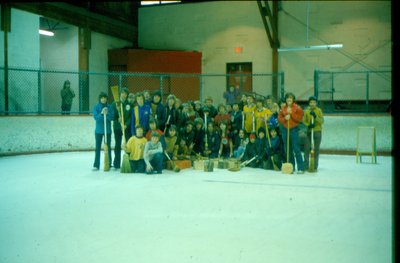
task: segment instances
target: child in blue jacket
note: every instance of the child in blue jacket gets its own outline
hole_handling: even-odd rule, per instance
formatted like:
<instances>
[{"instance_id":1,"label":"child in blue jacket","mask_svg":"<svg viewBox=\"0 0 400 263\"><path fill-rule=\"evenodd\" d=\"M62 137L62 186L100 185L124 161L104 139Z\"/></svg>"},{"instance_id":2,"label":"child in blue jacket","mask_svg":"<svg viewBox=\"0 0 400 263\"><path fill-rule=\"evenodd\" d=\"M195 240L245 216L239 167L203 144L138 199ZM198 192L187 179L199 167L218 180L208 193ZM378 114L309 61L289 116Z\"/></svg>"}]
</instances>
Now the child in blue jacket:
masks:
<instances>
[{"instance_id":1,"label":"child in blue jacket","mask_svg":"<svg viewBox=\"0 0 400 263\"><path fill-rule=\"evenodd\" d=\"M99 96L99 103L94 106L93 112L93 116L96 124L95 129L95 158L93 166L93 170L99 170L100 162L100 154L101 148L103 141L103 136L106 135L108 148L109 163L111 164L111 131L112 133L111 126L111 122L114 118L114 110L112 106L107 103L108 97L107 93L101 92ZM104 115L106 115L106 132L104 125Z\"/></svg>"}]
</instances>

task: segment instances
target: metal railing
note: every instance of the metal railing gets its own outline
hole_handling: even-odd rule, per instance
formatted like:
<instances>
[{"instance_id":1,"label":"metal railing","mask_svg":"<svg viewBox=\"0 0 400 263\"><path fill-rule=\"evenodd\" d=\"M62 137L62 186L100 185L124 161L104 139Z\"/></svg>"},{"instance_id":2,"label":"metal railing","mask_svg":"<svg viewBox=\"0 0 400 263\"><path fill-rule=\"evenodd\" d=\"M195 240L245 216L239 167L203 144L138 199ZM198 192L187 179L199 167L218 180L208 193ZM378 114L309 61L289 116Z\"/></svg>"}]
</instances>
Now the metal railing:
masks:
<instances>
[{"instance_id":1,"label":"metal railing","mask_svg":"<svg viewBox=\"0 0 400 263\"><path fill-rule=\"evenodd\" d=\"M314 94L319 100L322 110L327 113L361 112L365 113L374 112L385 112L390 110L392 98L392 70L372 71L325 71L315 70L314 75Z\"/></svg>"},{"instance_id":2,"label":"metal railing","mask_svg":"<svg viewBox=\"0 0 400 263\"><path fill-rule=\"evenodd\" d=\"M135 93L147 90L152 91L159 90L163 96L164 101L169 94L175 94L182 102L199 100L203 102L206 95L211 95L215 101L225 102L222 96L228 86L234 85L242 92L251 92L265 96L272 94L274 82L279 86L275 89L280 97L284 94L284 73L272 74L184 74L153 73L100 72L82 72L47 70L39 69L9 68L5 72L4 68L0 67L0 114L61 114L61 91L65 81L69 80L71 88L76 95L73 99L70 114L86 114L91 113L93 107L98 101L98 96L101 91L107 92L111 102L113 98L109 87L116 85L128 88L130 92ZM8 81L4 82L6 75Z\"/></svg>"}]
</instances>

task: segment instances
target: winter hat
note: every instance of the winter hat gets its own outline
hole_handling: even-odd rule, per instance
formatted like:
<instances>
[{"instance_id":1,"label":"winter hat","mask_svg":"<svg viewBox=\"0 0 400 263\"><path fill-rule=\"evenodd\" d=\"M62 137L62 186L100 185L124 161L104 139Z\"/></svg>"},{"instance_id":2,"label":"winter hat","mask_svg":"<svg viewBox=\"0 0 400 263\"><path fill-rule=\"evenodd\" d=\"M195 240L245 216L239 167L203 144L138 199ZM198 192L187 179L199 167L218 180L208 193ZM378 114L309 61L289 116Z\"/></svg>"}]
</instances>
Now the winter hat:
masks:
<instances>
[{"instance_id":1,"label":"winter hat","mask_svg":"<svg viewBox=\"0 0 400 263\"><path fill-rule=\"evenodd\" d=\"M250 139L254 138L255 140L256 136L254 132L253 132L251 133L250 133L249 137Z\"/></svg>"}]
</instances>

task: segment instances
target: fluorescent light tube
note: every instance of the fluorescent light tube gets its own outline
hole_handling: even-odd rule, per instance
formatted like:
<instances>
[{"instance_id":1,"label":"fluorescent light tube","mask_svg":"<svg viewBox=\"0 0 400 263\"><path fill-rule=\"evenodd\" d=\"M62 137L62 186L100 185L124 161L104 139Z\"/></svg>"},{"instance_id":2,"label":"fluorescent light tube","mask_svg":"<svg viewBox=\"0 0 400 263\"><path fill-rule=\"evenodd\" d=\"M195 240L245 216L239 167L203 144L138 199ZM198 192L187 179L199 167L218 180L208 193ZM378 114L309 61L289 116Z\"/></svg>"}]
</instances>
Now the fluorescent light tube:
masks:
<instances>
[{"instance_id":1,"label":"fluorescent light tube","mask_svg":"<svg viewBox=\"0 0 400 263\"><path fill-rule=\"evenodd\" d=\"M54 36L54 33L50 31L44 30L39 29L39 34L49 36Z\"/></svg>"},{"instance_id":2,"label":"fluorescent light tube","mask_svg":"<svg viewBox=\"0 0 400 263\"><path fill-rule=\"evenodd\" d=\"M312 46L308 46L289 48L278 48L278 52L282 52L299 51L304 51L319 50L323 50L338 49L343 47L343 44L331 44L329 45L324 45Z\"/></svg>"}]
</instances>

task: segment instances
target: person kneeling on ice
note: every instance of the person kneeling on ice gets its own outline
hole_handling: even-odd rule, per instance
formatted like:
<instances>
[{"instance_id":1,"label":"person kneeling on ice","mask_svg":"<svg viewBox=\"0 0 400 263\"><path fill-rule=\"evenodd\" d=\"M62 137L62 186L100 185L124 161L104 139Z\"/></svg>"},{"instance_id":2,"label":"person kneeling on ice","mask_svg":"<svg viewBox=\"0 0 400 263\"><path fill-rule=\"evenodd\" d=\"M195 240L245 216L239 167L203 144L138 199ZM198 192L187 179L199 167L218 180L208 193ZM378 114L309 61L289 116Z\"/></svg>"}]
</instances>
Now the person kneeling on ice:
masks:
<instances>
[{"instance_id":1,"label":"person kneeling on ice","mask_svg":"<svg viewBox=\"0 0 400 263\"><path fill-rule=\"evenodd\" d=\"M147 174L151 174L157 171L157 175L162 173L163 159L163 149L162 145L160 141L160 134L157 132L152 132L151 136L151 140L146 143L144 151L144 160L146 164L146 172Z\"/></svg>"},{"instance_id":2,"label":"person kneeling on ice","mask_svg":"<svg viewBox=\"0 0 400 263\"><path fill-rule=\"evenodd\" d=\"M143 136L144 130L143 126L139 124L139 125L136 126L135 131L135 135L131 137L128 141L126 145L126 153L128 153L130 157L128 158L130 159L131 171L134 173L144 173L145 171L145 162L143 157L144 155L144 149L147 142L147 139Z\"/></svg>"},{"instance_id":3,"label":"person kneeling on ice","mask_svg":"<svg viewBox=\"0 0 400 263\"><path fill-rule=\"evenodd\" d=\"M282 161L284 157L285 152L284 151L283 144L277 132L277 129L273 127L274 128L270 128L269 133L270 131L270 136L271 148L268 144L267 149L268 160L267 162L266 169L270 170L274 170L274 163L278 168L280 170L282 166Z\"/></svg>"},{"instance_id":4,"label":"person kneeling on ice","mask_svg":"<svg viewBox=\"0 0 400 263\"><path fill-rule=\"evenodd\" d=\"M256 136L256 135L253 131L249 136L249 142L247 143L243 157L241 160L242 161L248 161L252 159L253 157L257 156ZM257 162L253 161L247 164L246 165L246 166L254 168L258 168L256 163Z\"/></svg>"}]
</instances>

